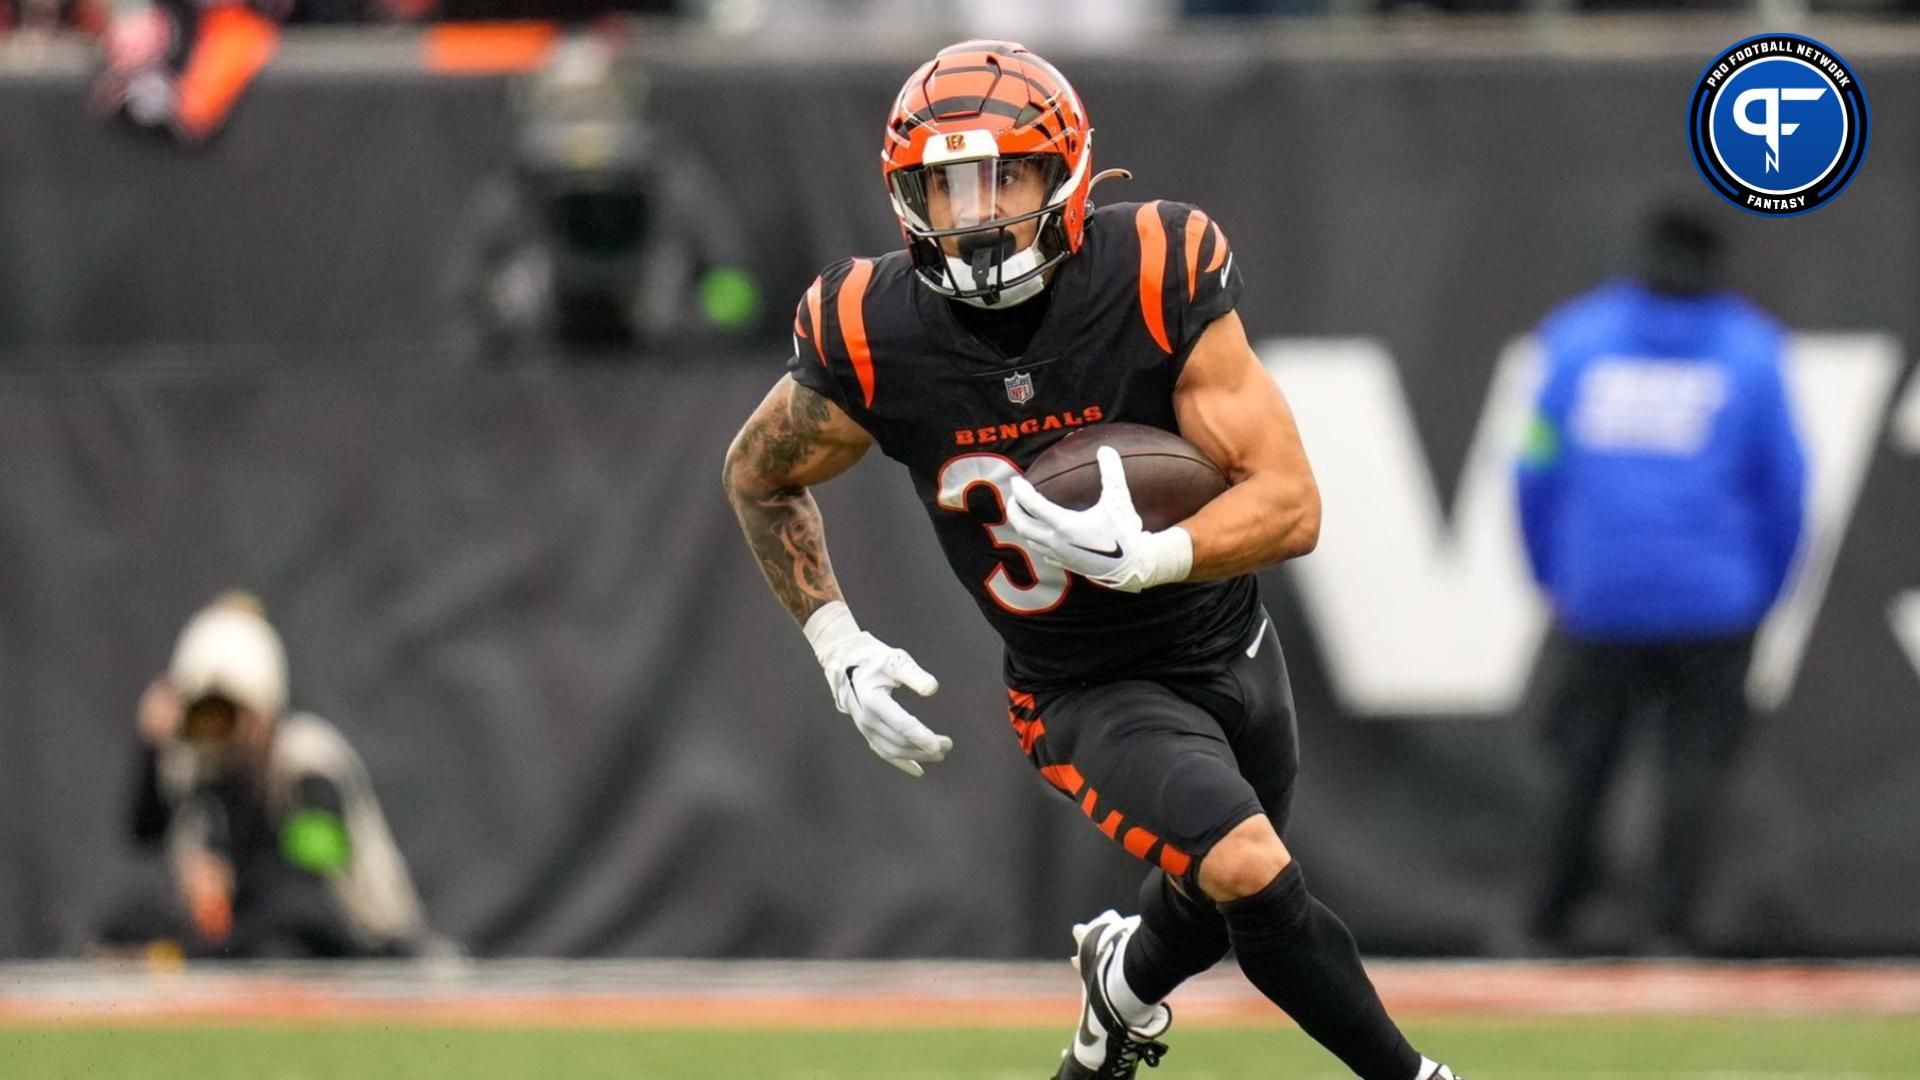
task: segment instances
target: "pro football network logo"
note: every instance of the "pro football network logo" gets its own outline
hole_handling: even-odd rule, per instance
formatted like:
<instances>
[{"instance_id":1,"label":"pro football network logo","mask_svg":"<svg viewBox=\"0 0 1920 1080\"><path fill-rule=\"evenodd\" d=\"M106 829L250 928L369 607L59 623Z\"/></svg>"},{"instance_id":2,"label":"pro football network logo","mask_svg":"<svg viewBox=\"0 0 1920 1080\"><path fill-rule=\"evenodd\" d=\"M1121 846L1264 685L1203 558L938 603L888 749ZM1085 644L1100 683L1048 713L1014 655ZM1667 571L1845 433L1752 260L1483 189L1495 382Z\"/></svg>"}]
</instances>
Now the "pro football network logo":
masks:
<instances>
[{"instance_id":1,"label":"pro football network logo","mask_svg":"<svg viewBox=\"0 0 1920 1080\"><path fill-rule=\"evenodd\" d=\"M1858 172L1868 145L1869 121L1865 95L1856 76L1844 60L1820 42L1795 34L1768 34L1741 40L1713 59L1700 76L1689 110L1689 133L1694 160L1703 177L1722 197L1748 211L1769 216L1791 216L1815 209L1837 196Z\"/></svg>"}]
</instances>

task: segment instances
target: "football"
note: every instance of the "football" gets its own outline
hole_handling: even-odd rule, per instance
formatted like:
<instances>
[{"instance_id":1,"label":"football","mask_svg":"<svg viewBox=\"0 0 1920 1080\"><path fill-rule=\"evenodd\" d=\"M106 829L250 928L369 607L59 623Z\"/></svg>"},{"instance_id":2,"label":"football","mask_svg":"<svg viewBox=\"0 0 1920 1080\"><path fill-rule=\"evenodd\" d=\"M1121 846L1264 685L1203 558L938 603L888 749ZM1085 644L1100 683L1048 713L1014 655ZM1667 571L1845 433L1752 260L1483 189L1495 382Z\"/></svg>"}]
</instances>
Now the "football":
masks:
<instances>
[{"instance_id":1,"label":"football","mask_svg":"<svg viewBox=\"0 0 1920 1080\"><path fill-rule=\"evenodd\" d=\"M1120 454L1134 503L1148 531L1162 530L1187 518L1229 487L1225 475L1196 447L1176 434L1148 425L1112 421L1069 434L1039 455L1025 472L1030 483L1052 502L1073 509L1085 509L1098 500L1101 486L1095 454L1100 447L1111 446Z\"/></svg>"}]
</instances>

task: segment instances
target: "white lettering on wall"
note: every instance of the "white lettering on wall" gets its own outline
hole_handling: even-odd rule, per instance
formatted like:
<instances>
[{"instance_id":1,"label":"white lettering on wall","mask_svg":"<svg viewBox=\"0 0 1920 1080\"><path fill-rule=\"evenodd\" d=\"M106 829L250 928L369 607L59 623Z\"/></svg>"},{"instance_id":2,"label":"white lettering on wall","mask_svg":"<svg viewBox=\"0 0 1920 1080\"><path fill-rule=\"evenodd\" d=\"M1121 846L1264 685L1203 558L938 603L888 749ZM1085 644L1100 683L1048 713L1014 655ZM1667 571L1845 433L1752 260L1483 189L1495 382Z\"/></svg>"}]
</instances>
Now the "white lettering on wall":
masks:
<instances>
[{"instance_id":1,"label":"white lettering on wall","mask_svg":"<svg viewBox=\"0 0 1920 1080\"><path fill-rule=\"evenodd\" d=\"M1527 573L1514 503L1512 469L1539 377L1536 347L1525 338L1504 349L1483 405L1451 514L1443 506L1392 358L1378 342L1362 338L1269 340L1258 351L1292 403L1324 497L1321 544L1312 556L1288 565L1327 663L1333 686L1346 706L1361 715L1487 714L1512 710L1520 701L1546 626L1546 611ZM1879 422L1901 362L1897 343L1882 335L1799 335L1791 346L1789 386L1810 463L1809 522L1790 592L1761 633L1749 687L1758 704L1778 704L1793 684L1875 444Z\"/></svg>"},{"instance_id":2,"label":"white lettering on wall","mask_svg":"<svg viewBox=\"0 0 1920 1080\"><path fill-rule=\"evenodd\" d=\"M1899 594L1890 605L1888 617L1895 636L1901 644L1916 674L1920 676L1920 588ZM1893 419L1891 441L1895 448L1909 455L1920 455L1920 368L1916 368Z\"/></svg>"}]
</instances>

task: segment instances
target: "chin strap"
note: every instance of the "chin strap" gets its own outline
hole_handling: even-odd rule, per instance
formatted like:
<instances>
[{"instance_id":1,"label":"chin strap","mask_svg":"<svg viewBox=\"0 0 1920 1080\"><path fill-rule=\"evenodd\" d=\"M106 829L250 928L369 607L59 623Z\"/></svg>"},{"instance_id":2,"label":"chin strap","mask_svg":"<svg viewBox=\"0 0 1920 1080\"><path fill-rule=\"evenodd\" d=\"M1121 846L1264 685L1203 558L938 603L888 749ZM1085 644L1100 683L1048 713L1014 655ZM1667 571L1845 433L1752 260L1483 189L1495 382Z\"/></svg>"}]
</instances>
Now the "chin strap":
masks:
<instances>
[{"instance_id":1,"label":"chin strap","mask_svg":"<svg viewBox=\"0 0 1920 1080\"><path fill-rule=\"evenodd\" d=\"M991 271L994 257L999 252L995 245L980 245L973 251L970 262L970 267L973 281L977 283L986 281ZM997 284L992 286L982 299L988 306L997 305L1001 298L1002 291Z\"/></svg>"},{"instance_id":2,"label":"chin strap","mask_svg":"<svg viewBox=\"0 0 1920 1080\"><path fill-rule=\"evenodd\" d=\"M951 299L977 307L991 309L1010 307L1038 296L1046 286L1045 274L1036 274L1009 286L992 285L987 292L976 295L952 295ZM986 284L995 250L990 245L972 252L970 261L946 255L946 271L949 282L957 286L964 277L970 282ZM1039 264L1037 248L1030 246L1001 261L997 269L1000 281L1027 273L1031 267L1020 263L1031 258L1033 266Z\"/></svg>"}]
</instances>

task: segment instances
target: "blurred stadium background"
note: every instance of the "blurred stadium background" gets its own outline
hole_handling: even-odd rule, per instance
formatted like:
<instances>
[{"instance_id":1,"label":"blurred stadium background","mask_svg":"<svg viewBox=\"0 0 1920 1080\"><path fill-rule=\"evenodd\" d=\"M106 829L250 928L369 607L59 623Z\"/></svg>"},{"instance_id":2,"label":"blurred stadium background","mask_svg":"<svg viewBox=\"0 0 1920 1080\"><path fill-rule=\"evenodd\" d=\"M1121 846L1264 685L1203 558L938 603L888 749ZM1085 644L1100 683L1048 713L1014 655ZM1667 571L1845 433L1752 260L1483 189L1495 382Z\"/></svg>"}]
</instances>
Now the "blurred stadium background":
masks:
<instances>
[{"instance_id":1,"label":"blurred stadium background","mask_svg":"<svg viewBox=\"0 0 1920 1080\"><path fill-rule=\"evenodd\" d=\"M1920 111L1920 24L1910 3L1399 2L950 4L927 1L286 5L257 8L273 31L258 70L190 119L141 112L103 89L133 70L111 28L138 10L7 0L0 75L0 1077L1041 1076L1073 1021L1066 927L1133 896L1138 866L1047 793L1006 731L997 642L969 609L891 464L869 464L822 493L839 575L871 625L942 678L920 715L958 744L948 762L911 784L862 749L758 575L716 481L727 439L782 368L790 306L824 264L899 245L876 165L881 121L901 78L942 43L982 33L1025 40L1074 79L1097 127L1096 166L1132 169L1099 196L1193 201L1228 228L1249 284L1242 318L1300 417L1328 505L1320 552L1264 576L1300 705L1305 765L1289 844L1374 958L1387 1001L1471 1077L1920 1076L1920 497ZM1645 207L1678 194L1710 205L1729 236L1736 283L1794 330L1792 388L1814 468L1809 533L1793 592L1763 633L1750 688L1759 706L1702 882L1703 958L1639 958L1655 794L1641 753L1607 826L1613 883L1580 922L1587 962L1541 962L1520 931L1542 864L1547 775L1529 726L1528 685L1547 625L1522 561L1508 478L1532 371L1527 333L1550 307L1624 266ZM330 718L363 755L433 925L466 950L424 962L306 966L96 957L93 937L124 876L134 705L189 611L235 582L264 595L290 651L294 703ZM1853 64L1874 112L1867 164L1842 199L1805 218L1762 220L1710 199L1685 147L1685 102L1707 58L1744 35L1807 32ZM1226 969L1176 996L1194 1025L1166 1066L1171 1076L1336 1075L1333 1060L1275 1021ZM650 299L610 316L528 298L568 274L606 274ZM597 169L644 179L588 210L568 184Z\"/></svg>"}]
</instances>

